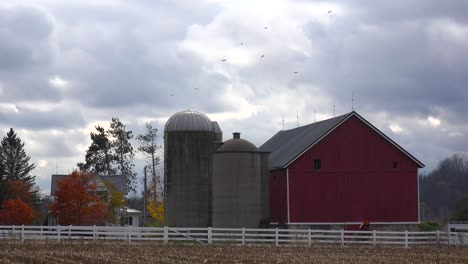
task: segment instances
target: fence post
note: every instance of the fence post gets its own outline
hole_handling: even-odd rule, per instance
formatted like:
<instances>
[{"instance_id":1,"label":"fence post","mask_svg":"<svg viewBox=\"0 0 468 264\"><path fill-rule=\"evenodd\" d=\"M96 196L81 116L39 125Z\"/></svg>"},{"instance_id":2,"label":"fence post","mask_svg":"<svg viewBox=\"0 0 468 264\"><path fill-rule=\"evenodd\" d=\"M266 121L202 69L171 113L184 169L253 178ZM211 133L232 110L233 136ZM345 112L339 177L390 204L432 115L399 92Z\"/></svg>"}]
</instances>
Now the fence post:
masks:
<instances>
[{"instance_id":1,"label":"fence post","mask_svg":"<svg viewBox=\"0 0 468 264\"><path fill-rule=\"evenodd\" d=\"M408 232L409 231L405 230L405 248L408 248Z\"/></svg>"},{"instance_id":2,"label":"fence post","mask_svg":"<svg viewBox=\"0 0 468 264\"><path fill-rule=\"evenodd\" d=\"M97 234L96 233L96 225L93 225L93 241L97 240L96 239Z\"/></svg>"},{"instance_id":3,"label":"fence post","mask_svg":"<svg viewBox=\"0 0 468 264\"><path fill-rule=\"evenodd\" d=\"M436 240L437 246L440 246L440 232L438 229L436 232Z\"/></svg>"},{"instance_id":4,"label":"fence post","mask_svg":"<svg viewBox=\"0 0 468 264\"><path fill-rule=\"evenodd\" d=\"M212 244L212 227L208 227L208 244Z\"/></svg>"},{"instance_id":5,"label":"fence post","mask_svg":"<svg viewBox=\"0 0 468 264\"><path fill-rule=\"evenodd\" d=\"M243 227L242 230L242 245L245 245L245 227Z\"/></svg>"},{"instance_id":6,"label":"fence post","mask_svg":"<svg viewBox=\"0 0 468 264\"><path fill-rule=\"evenodd\" d=\"M311 246L311 230L309 227L308 232L308 246Z\"/></svg>"},{"instance_id":7,"label":"fence post","mask_svg":"<svg viewBox=\"0 0 468 264\"><path fill-rule=\"evenodd\" d=\"M72 225L69 225L68 234L68 238L70 241L71 237L71 229Z\"/></svg>"},{"instance_id":8,"label":"fence post","mask_svg":"<svg viewBox=\"0 0 468 264\"><path fill-rule=\"evenodd\" d=\"M21 239L21 243L25 242L24 241L24 234L25 236L24 231L24 225L22 225L20 239Z\"/></svg>"},{"instance_id":9,"label":"fence post","mask_svg":"<svg viewBox=\"0 0 468 264\"><path fill-rule=\"evenodd\" d=\"M275 230L275 245L278 246L279 244L279 232L277 227Z\"/></svg>"},{"instance_id":10,"label":"fence post","mask_svg":"<svg viewBox=\"0 0 468 264\"><path fill-rule=\"evenodd\" d=\"M450 247L451 243L451 232L450 228L448 228L447 233L447 243Z\"/></svg>"},{"instance_id":11,"label":"fence post","mask_svg":"<svg viewBox=\"0 0 468 264\"><path fill-rule=\"evenodd\" d=\"M341 229L341 245L343 248L344 244L344 229Z\"/></svg>"},{"instance_id":12,"label":"fence post","mask_svg":"<svg viewBox=\"0 0 468 264\"><path fill-rule=\"evenodd\" d=\"M60 233L61 229L60 231L60 225L57 225L57 239L59 243L60 241L61 236L60 238L61 235Z\"/></svg>"},{"instance_id":13,"label":"fence post","mask_svg":"<svg viewBox=\"0 0 468 264\"><path fill-rule=\"evenodd\" d=\"M41 226L40 229L40 235L42 239L43 233L43 226Z\"/></svg>"},{"instance_id":14,"label":"fence post","mask_svg":"<svg viewBox=\"0 0 468 264\"><path fill-rule=\"evenodd\" d=\"M131 243L132 235L131 231L131 227L130 224L127 228L128 242L129 243Z\"/></svg>"},{"instance_id":15,"label":"fence post","mask_svg":"<svg viewBox=\"0 0 468 264\"><path fill-rule=\"evenodd\" d=\"M164 244L167 244L168 243L169 233L168 226L164 226Z\"/></svg>"},{"instance_id":16,"label":"fence post","mask_svg":"<svg viewBox=\"0 0 468 264\"><path fill-rule=\"evenodd\" d=\"M376 230L373 230L373 244L374 248L376 245L376 241L377 237Z\"/></svg>"},{"instance_id":17,"label":"fence post","mask_svg":"<svg viewBox=\"0 0 468 264\"><path fill-rule=\"evenodd\" d=\"M16 237L16 233L15 235L16 231L15 233L16 229L15 231L16 227L14 224L12 227L12 236L14 240Z\"/></svg>"}]
</instances>

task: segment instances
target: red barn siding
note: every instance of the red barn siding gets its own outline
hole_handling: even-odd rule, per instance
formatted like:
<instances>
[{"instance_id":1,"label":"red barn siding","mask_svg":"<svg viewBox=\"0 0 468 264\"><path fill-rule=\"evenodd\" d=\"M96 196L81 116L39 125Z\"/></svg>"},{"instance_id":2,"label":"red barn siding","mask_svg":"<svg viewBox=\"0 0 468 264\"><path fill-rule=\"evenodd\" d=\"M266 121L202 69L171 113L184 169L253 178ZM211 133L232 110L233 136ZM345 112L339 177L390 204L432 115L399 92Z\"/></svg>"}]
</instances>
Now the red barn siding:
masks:
<instances>
[{"instance_id":1,"label":"red barn siding","mask_svg":"<svg viewBox=\"0 0 468 264\"><path fill-rule=\"evenodd\" d=\"M274 170L270 172L270 222L274 223L278 223L282 224L287 223L287 184L286 169L277 169L279 170Z\"/></svg>"},{"instance_id":2,"label":"red barn siding","mask_svg":"<svg viewBox=\"0 0 468 264\"><path fill-rule=\"evenodd\" d=\"M321 141L289 165L290 211L290 222L361 222L367 218L372 222L418 222L418 207L417 164L393 145L356 117L352 116ZM283 209L284 205L278 203L280 199L271 191L272 211ZM323 167L318 171L314 169L314 159L320 159ZM398 164L398 169L392 168L395 160ZM275 186L271 188L278 191L281 187ZM288 198L281 197L282 202ZM286 185L286 180L280 183ZM277 209L272 204L279 205Z\"/></svg>"}]
</instances>

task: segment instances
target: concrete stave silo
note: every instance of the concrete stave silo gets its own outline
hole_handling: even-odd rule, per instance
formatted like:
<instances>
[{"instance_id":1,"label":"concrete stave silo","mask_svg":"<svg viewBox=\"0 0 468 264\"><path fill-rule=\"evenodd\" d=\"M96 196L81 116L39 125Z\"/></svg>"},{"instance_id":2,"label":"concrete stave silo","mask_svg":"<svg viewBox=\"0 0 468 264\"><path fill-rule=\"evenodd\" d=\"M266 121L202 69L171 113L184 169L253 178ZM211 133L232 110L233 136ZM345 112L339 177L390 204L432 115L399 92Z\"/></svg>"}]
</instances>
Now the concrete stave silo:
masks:
<instances>
[{"instance_id":1,"label":"concrete stave silo","mask_svg":"<svg viewBox=\"0 0 468 264\"><path fill-rule=\"evenodd\" d=\"M269 152L259 152L254 145L246 140L240 139L240 133L233 133L234 137L222 144L213 155L213 227L240 227L253 228L265 226L269 223L269 168L268 164Z\"/></svg>"},{"instance_id":2,"label":"concrete stave silo","mask_svg":"<svg viewBox=\"0 0 468 264\"><path fill-rule=\"evenodd\" d=\"M222 141L222 132L219 126L216 122L212 122L206 115L198 112L187 110L175 114L167 121L164 132L164 140L165 146L164 150L165 176L164 182L165 192L165 210L166 224L170 226L187 227L202 227L211 226L212 196L212 154L215 149L213 142Z\"/></svg>"}]
</instances>

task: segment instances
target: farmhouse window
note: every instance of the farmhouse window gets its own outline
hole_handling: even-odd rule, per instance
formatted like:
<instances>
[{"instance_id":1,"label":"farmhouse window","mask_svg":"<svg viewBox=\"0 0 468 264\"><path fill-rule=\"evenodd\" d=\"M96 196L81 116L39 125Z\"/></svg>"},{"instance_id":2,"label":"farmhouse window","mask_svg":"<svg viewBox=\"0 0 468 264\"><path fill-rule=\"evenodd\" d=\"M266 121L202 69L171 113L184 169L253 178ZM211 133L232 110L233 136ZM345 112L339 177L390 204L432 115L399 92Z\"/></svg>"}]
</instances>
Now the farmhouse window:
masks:
<instances>
[{"instance_id":1,"label":"farmhouse window","mask_svg":"<svg viewBox=\"0 0 468 264\"><path fill-rule=\"evenodd\" d=\"M320 170L322 166L322 163L320 159L315 159L314 162L314 169L316 170Z\"/></svg>"},{"instance_id":2,"label":"farmhouse window","mask_svg":"<svg viewBox=\"0 0 468 264\"><path fill-rule=\"evenodd\" d=\"M393 161L393 167L395 170L398 166L398 165L397 161Z\"/></svg>"}]
</instances>

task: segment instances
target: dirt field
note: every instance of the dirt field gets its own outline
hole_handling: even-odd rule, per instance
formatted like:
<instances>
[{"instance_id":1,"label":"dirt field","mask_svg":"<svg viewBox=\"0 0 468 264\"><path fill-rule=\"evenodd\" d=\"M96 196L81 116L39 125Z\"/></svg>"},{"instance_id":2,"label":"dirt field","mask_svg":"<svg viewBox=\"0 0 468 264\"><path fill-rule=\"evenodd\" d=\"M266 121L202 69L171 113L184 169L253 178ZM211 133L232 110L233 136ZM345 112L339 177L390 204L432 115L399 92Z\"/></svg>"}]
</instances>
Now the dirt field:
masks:
<instances>
[{"instance_id":1,"label":"dirt field","mask_svg":"<svg viewBox=\"0 0 468 264\"><path fill-rule=\"evenodd\" d=\"M7 244L0 241L0 263L84 263L88 264L101 263L230 263L422 263L468 263L468 247L462 248L433 247L425 248L413 248L407 249L396 247L346 247L342 248L338 246L289 247L257 246L184 245L142 244L111 244L95 243L97 244L43 243Z\"/></svg>"}]
</instances>

